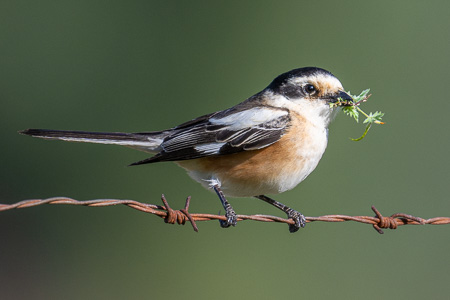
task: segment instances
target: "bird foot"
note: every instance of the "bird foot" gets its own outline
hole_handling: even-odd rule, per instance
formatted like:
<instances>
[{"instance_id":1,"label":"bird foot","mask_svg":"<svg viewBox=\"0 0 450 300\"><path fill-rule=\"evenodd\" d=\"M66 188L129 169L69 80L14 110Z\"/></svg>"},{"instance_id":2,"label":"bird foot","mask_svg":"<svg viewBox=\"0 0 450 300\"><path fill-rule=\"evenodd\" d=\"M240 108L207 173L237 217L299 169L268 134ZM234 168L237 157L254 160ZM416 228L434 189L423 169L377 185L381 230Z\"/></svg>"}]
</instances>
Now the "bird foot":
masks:
<instances>
[{"instance_id":1,"label":"bird foot","mask_svg":"<svg viewBox=\"0 0 450 300\"><path fill-rule=\"evenodd\" d=\"M225 217L227 218L226 222L225 220L219 220L221 228L227 228L231 226L236 226L237 222L237 215L231 206L229 208L228 206L226 210Z\"/></svg>"},{"instance_id":2,"label":"bird foot","mask_svg":"<svg viewBox=\"0 0 450 300\"><path fill-rule=\"evenodd\" d=\"M289 224L289 231L292 233L296 232L301 228L305 227L306 223L306 219L304 216L304 215L297 211L292 209L290 209L286 212L288 217L288 218L292 219L295 223L296 224Z\"/></svg>"}]
</instances>

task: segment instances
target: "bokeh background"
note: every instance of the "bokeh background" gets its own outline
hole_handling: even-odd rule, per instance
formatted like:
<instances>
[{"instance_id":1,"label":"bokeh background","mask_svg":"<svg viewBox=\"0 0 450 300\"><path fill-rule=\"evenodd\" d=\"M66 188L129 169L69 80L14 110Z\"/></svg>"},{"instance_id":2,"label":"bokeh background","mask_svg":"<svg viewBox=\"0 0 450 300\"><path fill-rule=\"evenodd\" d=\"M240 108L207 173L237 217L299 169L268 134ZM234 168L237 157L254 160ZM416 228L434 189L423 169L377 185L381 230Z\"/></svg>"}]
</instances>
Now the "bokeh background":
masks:
<instances>
[{"instance_id":1,"label":"bokeh background","mask_svg":"<svg viewBox=\"0 0 450 300\"><path fill-rule=\"evenodd\" d=\"M374 205L386 215L402 212L425 217L450 216L449 153L450 1L8 1L0 1L0 132L1 138L0 203L13 203L25 199L66 196L81 200L104 198L132 199L157 204L163 192L174 208L183 208L185 196L192 195L191 212L216 213L222 208L216 196L200 187L173 163L126 167L129 163L148 157L145 153L115 146L93 145L39 140L17 134L18 129L35 128L132 132L164 129L206 113L227 108L263 89L276 75L301 66L318 66L328 69L340 79L346 89L356 93L369 87L374 96L363 106L367 111L384 110L386 125L373 127L365 140L356 143L348 139L362 134L363 127L341 113L331 126L328 149L315 172L298 187L275 198L311 217L327 214L373 215L369 206ZM370 226L354 223L312 223L296 234L290 234L286 225L241 221L236 228L222 230L216 222L199 222L200 232L195 234L189 226L167 225L159 218L123 207L93 208L69 206L42 206L0 213L0 291L2 299L263 299L273 298L351 299L408 298L446 299L450 293L450 226L405 226L380 236ZM230 199L238 214L283 214L255 199Z\"/></svg>"}]
</instances>

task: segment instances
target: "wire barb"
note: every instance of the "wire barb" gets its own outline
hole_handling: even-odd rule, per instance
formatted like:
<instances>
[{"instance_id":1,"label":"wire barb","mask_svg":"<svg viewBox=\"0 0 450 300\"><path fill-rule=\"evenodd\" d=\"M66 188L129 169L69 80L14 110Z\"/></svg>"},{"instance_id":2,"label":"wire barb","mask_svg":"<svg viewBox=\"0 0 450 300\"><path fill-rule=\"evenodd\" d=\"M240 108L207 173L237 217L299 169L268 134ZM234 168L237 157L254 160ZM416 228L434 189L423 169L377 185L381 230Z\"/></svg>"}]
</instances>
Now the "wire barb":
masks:
<instances>
[{"instance_id":1,"label":"wire barb","mask_svg":"<svg viewBox=\"0 0 450 300\"><path fill-rule=\"evenodd\" d=\"M164 207L167 212L167 214L164 219L166 223L175 224L175 221L176 222L181 225L185 224L186 220L190 221L191 224L195 232L198 232L198 228L193 217L192 216L188 211L189 206L191 197L189 195L187 198L185 204L185 208L180 210L173 210L169 205L164 195L164 193L161 197L161 199L164 205Z\"/></svg>"},{"instance_id":2,"label":"wire barb","mask_svg":"<svg viewBox=\"0 0 450 300\"><path fill-rule=\"evenodd\" d=\"M396 221L400 218L407 221L408 222L416 222L419 224L424 225L425 223L423 219L421 218L406 214L398 213L393 215L389 217L386 217L382 216L380 212L373 206L371 207L379 221L378 223L373 225L374 229L381 234L385 233L383 232L381 228L388 229L386 228L392 229L396 229L399 224L402 225L402 224ZM408 223L411 224L413 223Z\"/></svg>"},{"instance_id":3,"label":"wire barb","mask_svg":"<svg viewBox=\"0 0 450 300\"><path fill-rule=\"evenodd\" d=\"M195 232L199 232L195 221L226 220L225 216L210 214L191 213L188 211L191 197L187 197L184 208L179 210L175 210L171 208L163 194L161 198L163 206L138 202L134 200L100 199L81 201L65 197L56 197L44 199L34 199L26 200L11 204L0 204L0 212L13 209L25 208L32 207L44 204L55 204L78 205L92 207L101 207L117 205L124 205L140 211L156 215L164 219L166 223L173 224L177 223L183 226L188 220L191 224ZM316 217L305 217L307 223L320 221L325 222L340 222L353 221L366 224L371 224L378 233L383 234L383 229L395 229L399 226L404 225L439 225L450 224L450 217L437 217L429 219L424 219L410 215L401 213L397 213L385 218L374 206L371 207L376 217L362 216L327 215ZM281 223L294 224L294 220L268 215L260 215L237 215L237 221L250 220L264 222L276 222Z\"/></svg>"}]
</instances>

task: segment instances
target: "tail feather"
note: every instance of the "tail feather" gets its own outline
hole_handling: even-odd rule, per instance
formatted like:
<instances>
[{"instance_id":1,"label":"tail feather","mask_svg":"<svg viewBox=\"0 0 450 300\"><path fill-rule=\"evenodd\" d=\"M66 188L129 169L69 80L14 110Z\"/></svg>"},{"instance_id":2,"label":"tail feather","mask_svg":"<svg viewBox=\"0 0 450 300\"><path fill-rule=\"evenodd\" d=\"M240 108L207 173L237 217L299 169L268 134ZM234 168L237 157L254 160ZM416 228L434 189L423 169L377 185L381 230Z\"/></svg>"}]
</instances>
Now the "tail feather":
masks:
<instances>
[{"instance_id":1,"label":"tail feather","mask_svg":"<svg viewBox=\"0 0 450 300\"><path fill-rule=\"evenodd\" d=\"M18 132L22 134L45 139L61 140L75 142L82 142L106 144L111 144L127 146L133 148L143 151L153 153L159 151L159 147L165 136L164 132L133 133L109 132L96 132L74 131L53 130L41 129L29 129Z\"/></svg>"}]
</instances>

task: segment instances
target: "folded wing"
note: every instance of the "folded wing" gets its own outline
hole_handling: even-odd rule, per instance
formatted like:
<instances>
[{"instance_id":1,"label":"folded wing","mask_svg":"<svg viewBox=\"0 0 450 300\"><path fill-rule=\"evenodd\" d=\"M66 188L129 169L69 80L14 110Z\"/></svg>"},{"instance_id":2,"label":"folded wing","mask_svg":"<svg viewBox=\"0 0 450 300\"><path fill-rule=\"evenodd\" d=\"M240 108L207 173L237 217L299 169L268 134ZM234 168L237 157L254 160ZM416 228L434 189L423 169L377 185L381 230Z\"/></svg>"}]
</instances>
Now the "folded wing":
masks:
<instances>
[{"instance_id":1,"label":"folded wing","mask_svg":"<svg viewBox=\"0 0 450 300\"><path fill-rule=\"evenodd\" d=\"M199 158L207 156L223 155L246 151L261 149L266 147L278 141L286 132L289 127L290 121L289 113L285 110L267 107L257 107L238 111L234 109L226 110L217 114L208 115L181 125L173 129L172 133L164 139L160 146L162 151L150 158L133 164L133 165L165 161L178 161Z\"/></svg>"}]
</instances>

